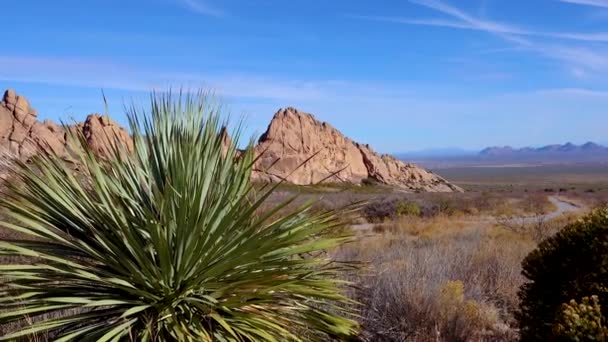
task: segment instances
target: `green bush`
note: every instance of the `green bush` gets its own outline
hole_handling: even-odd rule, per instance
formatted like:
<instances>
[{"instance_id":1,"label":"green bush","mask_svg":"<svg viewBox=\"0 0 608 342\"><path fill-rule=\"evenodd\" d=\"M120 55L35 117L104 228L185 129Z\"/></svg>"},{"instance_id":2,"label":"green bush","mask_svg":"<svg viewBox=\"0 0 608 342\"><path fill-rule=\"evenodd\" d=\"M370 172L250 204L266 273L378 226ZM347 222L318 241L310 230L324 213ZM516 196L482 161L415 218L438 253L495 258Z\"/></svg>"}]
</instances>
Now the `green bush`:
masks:
<instances>
[{"instance_id":1,"label":"green bush","mask_svg":"<svg viewBox=\"0 0 608 342\"><path fill-rule=\"evenodd\" d=\"M332 262L325 251L348 241L351 237L332 233L343 224L332 211L313 212L310 205L288 210L289 200L260 213L259 209L274 188L266 188L255 194L250 178L254 158L251 145L237 158L238 134L227 144L221 133L222 123L215 107L201 94L175 98L168 95L153 95L150 114L132 111L129 115L134 142L133 152L117 146L107 160L95 155L82 136L74 152L81 172L75 174L70 164L52 156L43 155L31 164L18 163L15 172L19 180L11 184L11 190L0 202L11 220L0 223L4 227L24 234L26 239L0 242L0 255L23 261L0 266L0 325L22 326L0 338L11 341L31 338L40 333L62 341L284 341L345 339L356 333L357 323L351 320L351 302L341 294L344 285L339 276L347 265Z\"/></svg>"},{"instance_id":2,"label":"green bush","mask_svg":"<svg viewBox=\"0 0 608 342\"><path fill-rule=\"evenodd\" d=\"M566 227L555 235L540 243L537 249L528 255L523 262L523 275L529 280L520 289L519 296L521 301L520 310L517 316L519 322L522 341L542 341L567 339L563 336L556 335L556 327L559 323L559 318L562 312L562 304L567 303L572 299L579 300L587 296L597 296L599 303L608 303L608 208L594 212L585 218ZM605 306L601 309L601 313L605 318L608 311Z\"/></svg>"},{"instance_id":3,"label":"green bush","mask_svg":"<svg viewBox=\"0 0 608 342\"><path fill-rule=\"evenodd\" d=\"M575 341L606 341L608 338L608 329L606 326L606 321L601 311L601 307L597 296L583 297L580 304L573 300L566 304L563 304L561 312L558 317L557 324L554 328L554 334L564 340Z\"/></svg>"},{"instance_id":4,"label":"green bush","mask_svg":"<svg viewBox=\"0 0 608 342\"><path fill-rule=\"evenodd\" d=\"M419 216L421 215L421 211L420 207L417 203L403 200L399 200L395 205L395 214L398 216Z\"/></svg>"}]
</instances>

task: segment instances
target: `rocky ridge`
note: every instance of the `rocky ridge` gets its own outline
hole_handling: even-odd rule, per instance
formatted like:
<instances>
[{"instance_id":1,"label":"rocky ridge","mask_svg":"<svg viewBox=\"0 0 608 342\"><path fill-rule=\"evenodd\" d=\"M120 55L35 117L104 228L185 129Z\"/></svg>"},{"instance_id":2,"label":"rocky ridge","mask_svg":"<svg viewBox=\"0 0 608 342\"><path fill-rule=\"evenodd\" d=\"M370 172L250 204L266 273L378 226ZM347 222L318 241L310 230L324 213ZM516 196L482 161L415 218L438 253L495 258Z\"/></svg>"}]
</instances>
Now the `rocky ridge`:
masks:
<instances>
[{"instance_id":1,"label":"rocky ridge","mask_svg":"<svg viewBox=\"0 0 608 342\"><path fill-rule=\"evenodd\" d=\"M16 94L13 90L9 89L4 94L0 103L0 151L23 160L27 160L39 152L52 153L66 159L70 158L69 140L64 127L47 120L41 122L37 120L37 111L31 107L29 101L24 97ZM132 149L132 141L127 131L108 117L100 114L92 114L87 116L84 122L69 127L80 132L96 153L107 155L116 143L126 146L128 150Z\"/></svg>"},{"instance_id":2,"label":"rocky ridge","mask_svg":"<svg viewBox=\"0 0 608 342\"><path fill-rule=\"evenodd\" d=\"M359 184L368 181L395 186L407 191L444 192L463 191L439 176L412 164L405 163L389 155L381 155L372 150L370 146L354 142L326 122L320 122L311 114L298 111L295 107L278 110L271 121L266 132L260 138L258 144L255 148L259 158L254 168L254 180L274 182L284 180L293 184L308 185L326 182Z\"/></svg>"},{"instance_id":3,"label":"rocky ridge","mask_svg":"<svg viewBox=\"0 0 608 342\"><path fill-rule=\"evenodd\" d=\"M373 151L369 145L360 144L351 140L329 124L318 120L312 115L293 108L280 109L275 115L254 150L258 157L252 177L254 181L276 182L281 180L300 185L308 185L326 182L359 184L369 181L394 186L406 191L447 192L462 191L459 187L451 184L442 178L413 164L405 163L389 155L381 155ZM37 112L30 105L26 98L17 94L12 90L6 90L0 104L0 150L26 161L38 152L51 153L70 160L70 148L67 133L63 127L47 120L41 122L37 120ZM129 150L133 149L133 142L127 131L105 115L91 114L82 122L69 127L82 135L95 152L103 156L109 154L116 143L121 144ZM231 139L224 130L222 133L226 146Z\"/></svg>"}]
</instances>

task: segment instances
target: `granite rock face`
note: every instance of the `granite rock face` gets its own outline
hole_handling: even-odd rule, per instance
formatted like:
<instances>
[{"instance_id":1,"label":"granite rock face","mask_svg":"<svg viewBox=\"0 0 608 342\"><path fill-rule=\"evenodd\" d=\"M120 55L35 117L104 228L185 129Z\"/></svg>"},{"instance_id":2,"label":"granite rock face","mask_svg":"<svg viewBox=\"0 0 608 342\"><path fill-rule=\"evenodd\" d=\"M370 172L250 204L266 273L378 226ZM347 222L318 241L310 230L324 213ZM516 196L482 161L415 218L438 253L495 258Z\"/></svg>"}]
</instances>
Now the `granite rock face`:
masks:
<instances>
[{"instance_id":1,"label":"granite rock face","mask_svg":"<svg viewBox=\"0 0 608 342\"><path fill-rule=\"evenodd\" d=\"M133 141L127 130L120 126L106 115L94 114L90 114L86 119L82 126L82 132L87 142L94 152L102 156L107 156L113 154L114 149L122 145L128 151L133 151Z\"/></svg>"},{"instance_id":2,"label":"granite rock face","mask_svg":"<svg viewBox=\"0 0 608 342\"><path fill-rule=\"evenodd\" d=\"M55 153L61 156L65 156L66 151L65 146L65 135L62 127L50 121L41 122L37 120L37 111L31 107L28 100L24 97L16 94L14 91L9 89L5 92L0 105L0 147L4 152L21 159L27 159L40 151L51 152Z\"/></svg>"},{"instance_id":3,"label":"granite rock face","mask_svg":"<svg viewBox=\"0 0 608 342\"><path fill-rule=\"evenodd\" d=\"M373 151L370 146L357 143L348 138L327 123L316 120L313 115L299 111L293 108L286 108L278 111L274 116L267 130L261 137L255 149L259 158L255 166L253 180L274 182L282 180L295 184L308 185L324 182L341 182L359 184L367 180L398 187L407 191L444 192L462 191L463 190L438 176L413 164L405 163L389 155L381 155Z\"/></svg>"},{"instance_id":4,"label":"granite rock face","mask_svg":"<svg viewBox=\"0 0 608 342\"><path fill-rule=\"evenodd\" d=\"M16 94L13 90L9 89L4 94L0 103L0 151L11 156L23 160L27 160L37 153L52 153L69 160L70 155L69 140L63 127L48 120L38 122L36 110L31 107L28 100L24 97ZM69 127L76 133L81 133L96 152L103 156L107 155L116 143L123 144L128 150L132 150L132 140L127 131L108 117L97 114L90 114L83 123L79 123Z\"/></svg>"},{"instance_id":5,"label":"granite rock face","mask_svg":"<svg viewBox=\"0 0 608 342\"><path fill-rule=\"evenodd\" d=\"M367 178L368 173L360 152L355 143L330 125L316 120L311 114L300 112L292 107L277 112L256 147L256 154L262 155L255 167L256 171L254 178L261 181L274 181L285 180L291 183L301 185L318 183L323 181L330 182L341 182L358 183Z\"/></svg>"}]
</instances>

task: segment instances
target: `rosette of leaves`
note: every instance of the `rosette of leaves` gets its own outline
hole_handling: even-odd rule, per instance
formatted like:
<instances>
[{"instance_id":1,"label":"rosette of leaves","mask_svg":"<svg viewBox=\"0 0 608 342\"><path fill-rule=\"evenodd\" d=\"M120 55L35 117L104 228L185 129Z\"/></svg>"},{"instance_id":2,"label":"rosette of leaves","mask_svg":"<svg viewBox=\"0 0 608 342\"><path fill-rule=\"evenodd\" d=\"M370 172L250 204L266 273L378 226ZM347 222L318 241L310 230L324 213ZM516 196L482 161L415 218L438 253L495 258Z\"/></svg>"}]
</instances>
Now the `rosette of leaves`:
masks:
<instances>
[{"instance_id":1,"label":"rosette of leaves","mask_svg":"<svg viewBox=\"0 0 608 342\"><path fill-rule=\"evenodd\" d=\"M224 122L220 118L220 110L204 93L192 94L152 94L150 110L143 112L134 108L127 110L134 147L130 152L115 140L110 156L102 158L91 150L82 136L72 139L74 163L67 163L52 155L41 155L30 164L17 162L13 171L16 179L0 201L9 218L1 223L3 227L20 233L23 238L0 242L0 257L16 261L0 266L0 325L17 327L4 335L0 340L13 340L42 334L58 341L282 341L345 339L357 333L357 323L350 319L352 304L340 291L344 284L338 276L348 265L332 262L324 252L349 240L350 236L334 233L342 224L333 211L311 212L311 203L294 209L287 209L292 199L261 212L260 208L274 189L268 186L256 191L250 180L254 158L251 142L244 151L237 151L239 130L228 140L223 133Z\"/></svg>"}]
</instances>

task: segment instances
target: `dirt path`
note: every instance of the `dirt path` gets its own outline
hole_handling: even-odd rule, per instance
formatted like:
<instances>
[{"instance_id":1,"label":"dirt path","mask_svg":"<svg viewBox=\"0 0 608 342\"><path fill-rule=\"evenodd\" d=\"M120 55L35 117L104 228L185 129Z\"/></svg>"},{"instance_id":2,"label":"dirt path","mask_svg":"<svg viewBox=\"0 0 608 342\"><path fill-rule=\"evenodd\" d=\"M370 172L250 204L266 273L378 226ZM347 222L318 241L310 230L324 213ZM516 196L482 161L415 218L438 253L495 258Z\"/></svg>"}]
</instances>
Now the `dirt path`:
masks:
<instances>
[{"instance_id":1,"label":"dirt path","mask_svg":"<svg viewBox=\"0 0 608 342\"><path fill-rule=\"evenodd\" d=\"M549 196L548 199L552 204L556 206L556 210L550 213L542 215L530 216L517 217L508 219L506 223L529 224L534 223L542 221L548 221L559 217L569 212L574 212L584 210L584 208L574 203L556 196ZM504 223L506 221L500 221L500 219L495 220Z\"/></svg>"},{"instance_id":2,"label":"dirt path","mask_svg":"<svg viewBox=\"0 0 608 342\"><path fill-rule=\"evenodd\" d=\"M557 209L550 213L542 215L516 217L508 219L506 222L516 224L529 224L541 221L548 221L559 217L567 213L572 212L581 211L585 209L585 208L565 199L554 196L549 196L548 199ZM356 231L369 231L375 226L379 224L365 223L352 225L352 229ZM494 218L492 219L484 219L476 220L476 222L497 223L505 223L505 220L501 220L500 218Z\"/></svg>"}]
</instances>

